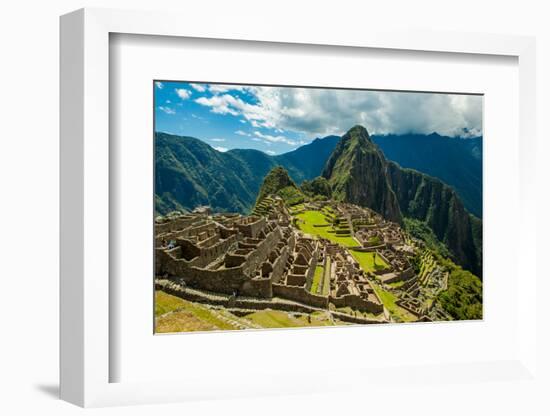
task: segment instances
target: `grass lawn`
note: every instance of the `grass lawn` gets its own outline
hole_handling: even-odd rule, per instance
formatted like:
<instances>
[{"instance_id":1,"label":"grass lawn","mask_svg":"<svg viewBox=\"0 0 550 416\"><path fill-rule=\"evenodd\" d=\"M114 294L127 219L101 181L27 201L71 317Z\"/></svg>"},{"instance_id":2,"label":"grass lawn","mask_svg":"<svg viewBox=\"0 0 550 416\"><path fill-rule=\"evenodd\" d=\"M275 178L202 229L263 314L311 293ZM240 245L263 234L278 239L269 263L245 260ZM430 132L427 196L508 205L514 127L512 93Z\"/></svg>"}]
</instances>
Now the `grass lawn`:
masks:
<instances>
[{"instance_id":1,"label":"grass lawn","mask_svg":"<svg viewBox=\"0 0 550 416\"><path fill-rule=\"evenodd\" d=\"M416 316L412 314L406 310L400 307L396 304L397 298L394 294L381 288L373 282L370 282L373 288L381 300L384 305L388 310L392 316L400 321L405 322L412 322L417 320Z\"/></svg>"},{"instance_id":2,"label":"grass lawn","mask_svg":"<svg viewBox=\"0 0 550 416\"><path fill-rule=\"evenodd\" d=\"M155 291L155 316L157 317L166 313L179 309L185 308L187 302L175 296L170 295L162 291Z\"/></svg>"},{"instance_id":3,"label":"grass lawn","mask_svg":"<svg viewBox=\"0 0 550 416\"><path fill-rule=\"evenodd\" d=\"M258 325L265 328L284 328L295 327L318 326L332 326L333 324L330 320L326 319L324 314L318 314L316 313L310 314L311 322L309 322L307 316L293 317L286 312L268 309L268 310L259 311L245 316L249 320Z\"/></svg>"},{"instance_id":4,"label":"grass lawn","mask_svg":"<svg viewBox=\"0 0 550 416\"><path fill-rule=\"evenodd\" d=\"M350 250L350 252L354 258L358 261L362 269L367 272L372 271L384 269L389 267L385 261L377 254L375 254L374 257L372 252L361 252L353 250Z\"/></svg>"},{"instance_id":5,"label":"grass lawn","mask_svg":"<svg viewBox=\"0 0 550 416\"><path fill-rule=\"evenodd\" d=\"M323 281L322 294L323 296L327 296L329 294L330 288L331 268L331 258L327 256L323 277Z\"/></svg>"},{"instance_id":6,"label":"grass lawn","mask_svg":"<svg viewBox=\"0 0 550 416\"><path fill-rule=\"evenodd\" d=\"M324 275L324 269L323 267L318 265L316 267L310 292L313 294L317 294L319 287L320 284Z\"/></svg>"},{"instance_id":7,"label":"grass lawn","mask_svg":"<svg viewBox=\"0 0 550 416\"><path fill-rule=\"evenodd\" d=\"M344 307L336 308L337 311L345 313L352 316L362 317L367 319L378 320L382 318L383 314L376 315L372 313L368 312L363 312L356 310L352 309L351 307L347 306L348 307Z\"/></svg>"},{"instance_id":8,"label":"grass lawn","mask_svg":"<svg viewBox=\"0 0 550 416\"><path fill-rule=\"evenodd\" d=\"M214 311L202 305L184 300L161 291L155 291L155 332L178 332L197 331L220 330L232 330L239 328L219 318L219 315ZM169 311L174 313L167 314ZM239 319L235 316L235 320Z\"/></svg>"},{"instance_id":9,"label":"grass lawn","mask_svg":"<svg viewBox=\"0 0 550 416\"><path fill-rule=\"evenodd\" d=\"M391 287L393 289L398 289L402 287L405 283L405 281L396 281L398 282L387 283L387 286Z\"/></svg>"},{"instance_id":10,"label":"grass lawn","mask_svg":"<svg viewBox=\"0 0 550 416\"><path fill-rule=\"evenodd\" d=\"M155 319L155 333L162 333L190 332L194 331L210 331L219 329L216 325L210 324L198 318L190 311L183 310L159 317Z\"/></svg>"},{"instance_id":11,"label":"grass lawn","mask_svg":"<svg viewBox=\"0 0 550 416\"><path fill-rule=\"evenodd\" d=\"M338 236L336 235L332 226L325 216L321 211L312 210L297 214L295 217L299 219L298 226L300 230L309 235L322 237L346 247L358 246L359 244L352 236ZM315 227L315 225L327 225L324 227Z\"/></svg>"},{"instance_id":12,"label":"grass lawn","mask_svg":"<svg viewBox=\"0 0 550 416\"><path fill-rule=\"evenodd\" d=\"M304 204L297 204L299 205L295 205L288 208L291 214L295 214L296 212L301 210L304 209Z\"/></svg>"}]
</instances>

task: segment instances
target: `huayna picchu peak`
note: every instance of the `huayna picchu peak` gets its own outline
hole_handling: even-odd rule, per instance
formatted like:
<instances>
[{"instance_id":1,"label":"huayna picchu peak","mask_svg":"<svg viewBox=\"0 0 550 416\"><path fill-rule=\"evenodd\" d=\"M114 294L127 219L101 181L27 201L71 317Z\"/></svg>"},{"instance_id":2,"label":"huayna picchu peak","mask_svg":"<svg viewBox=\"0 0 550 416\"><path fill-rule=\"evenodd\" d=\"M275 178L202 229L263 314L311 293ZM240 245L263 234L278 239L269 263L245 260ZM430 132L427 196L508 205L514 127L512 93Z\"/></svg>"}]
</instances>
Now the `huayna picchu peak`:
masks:
<instances>
[{"instance_id":1,"label":"huayna picchu peak","mask_svg":"<svg viewBox=\"0 0 550 416\"><path fill-rule=\"evenodd\" d=\"M392 221L402 224L405 216L425 223L434 233L438 240L447 246L454 259L460 264L477 275L481 275L481 221L467 212L455 191L439 180L411 169L404 169L394 162L387 161L379 147L372 142L366 129L361 126L355 126L344 135L329 158L322 174L327 178L332 188L332 197L336 200L348 202L373 209Z\"/></svg>"},{"instance_id":2,"label":"huayna picchu peak","mask_svg":"<svg viewBox=\"0 0 550 416\"><path fill-rule=\"evenodd\" d=\"M352 203L370 208L382 214L385 218L398 223L402 223L402 217L397 199L390 185L386 172L386 161L382 153L376 145L372 142L366 129L361 126L355 126L343 136L326 163L322 174L329 182L332 188L334 199Z\"/></svg>"}]
</instances>

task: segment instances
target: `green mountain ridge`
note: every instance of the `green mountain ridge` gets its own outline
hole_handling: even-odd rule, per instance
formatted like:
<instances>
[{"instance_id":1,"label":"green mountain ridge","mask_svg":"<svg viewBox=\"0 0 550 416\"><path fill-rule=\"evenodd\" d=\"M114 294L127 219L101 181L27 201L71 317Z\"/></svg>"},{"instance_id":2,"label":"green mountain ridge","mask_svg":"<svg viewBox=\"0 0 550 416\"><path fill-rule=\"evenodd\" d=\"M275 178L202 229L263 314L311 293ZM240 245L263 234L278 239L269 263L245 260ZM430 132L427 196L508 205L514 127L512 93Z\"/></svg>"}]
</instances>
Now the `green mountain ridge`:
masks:
<instances>
[{"instance_id":1,"label":"green mountain ridge","mask_svg":"<svg viewBox=\"0 0 550 416\"><path fill-rule=\"evenodd\" d=\"M463 138L442 136L436 133L427 135L417 134L387 135L374 135L370 138L379 146L387 159L398 163L401 167L410 168L441 180L456 191L467 210L479 218L482 218L482 156L483 146L481 137Z\"/></svg>"},{"instance_id":2,"label":"green mountain ridge","mask_svg":"<svg viewBox=\"0 0 550 416\"><path fill-rule=\"evenodd\" d=\"M159 215L174 210L191 210L200 205L210 205L213 211L249 213L262 193L261 186L264 179L273 168L280 167L288 172L287 176L292 183L285 186L289 192L285 199L320 193L317 189L324 189L323 193L331 192L332 198L353 203L371 208L393 221L404 224L406 217L427 225L439 240L448 248L456 262L481 277L481 220L468 213L454 189L437 179L411 169L403 169L396 163L387 160L381 150L369 136L365 128L357 125L340 139L336 136L318 139L287 154L271 156L260 151L249 149L236 149L221 153L199 139L160 133L155 134L155 210ZM324 179L316 179L322 173Z\"/></svg>"},{"instance_id":3,"label":"green mountain ridge","mask_svg":"<svg viewBox=\"0 0 550 416\"><path fill-rule=\"evenodd\" d=\"M304 201L304 195L292 180L289 175L286 169L281 166L277 166L270 171L265 177L260 188L256 202L256 206L265 198L270 195L279 195L288 205L293 205Z\"/></svg>"},{"instance_id":4,"label":"green mountain ridge","mask_svg":"<svg viewBox=\"0 0 550 416\"><path fill-rule=\"evenodd\" d=\"M368 207L382 214L385 218L395 222L402 223L402 217L397 199L392 189L385 173L386 161L381 151L371 140L366 129L361 126L355 126L343 136L328 160L322 173L331 185L334 199Z\"/></svg>"},{"instance_id":5,"label":"green mountain ridge","mask_svg":"<svg viewBox=\"0 0 550 416\"><path fill-rule=\"evenodd\" d=\"M397 197L402 214L407 217L422 221L433 231L438 240L445 244L454 257L455 261L478 276L482 275L481 234L481 220L467 212L460 198L452 188L441 181L412 169L404 169L394 162L389 161L387 165L387 173L392 187Z\"/></svg>"},{"instance_id":6,"label":"green mountain ridge","mask_svg":"<svg viewBox=\"0 0 550 416\"><path fill-rule=\"evenodd\" d=\"M235 149L221 153L199 139L158 132L155 135L155 210L157 214L163 214L175 210L191 210L200 205L210 205L214 211L248 213L254 205L263 180L270 170L277 166L283 166L289 173L293 181L298 184L318 176L339 138L335 136L315 140L311 143L283 155L271 156L255 149Z\"/></svg>"},{"instance_id":7,"label":"green mountain ridge","mask_svg":"<svg viewBox=\"0 0 550 416\"><path fill-rule=\"evenodd\" d=\"M327 162L322 175L328 180L332 187L334 199L368 207L380 213L387 219L403 224L405 217L413 218L426 224L440 241L446 245L455 261L478 276L482 274L481 245L481 221L467 212L456 192L440 180L411 169L403 169L397 163L386 160L378 146L371 141L366 129L361 126L355 126L344 135Z\"/></svg>"}]
</instances>

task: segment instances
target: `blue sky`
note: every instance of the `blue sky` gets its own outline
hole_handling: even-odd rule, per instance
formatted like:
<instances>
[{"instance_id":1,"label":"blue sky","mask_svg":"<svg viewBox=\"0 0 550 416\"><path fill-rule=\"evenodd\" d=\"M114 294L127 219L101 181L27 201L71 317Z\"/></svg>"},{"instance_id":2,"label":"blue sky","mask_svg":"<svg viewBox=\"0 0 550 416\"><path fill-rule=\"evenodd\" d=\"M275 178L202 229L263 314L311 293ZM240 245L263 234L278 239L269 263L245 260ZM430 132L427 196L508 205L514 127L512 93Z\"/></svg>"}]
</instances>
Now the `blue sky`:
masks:
<instances>
[{"instance_id":1,"label":"blue sky","mask_svg":"<svg viewBox=\"0 0 550 416\"><path fill-rule=\"evenodd\" d=\"M317 137L324 137L332 134L341 135L356 124L363 124L371 134L438 133L442 135L468 137L482 135L482 96L422 93L384 92L379 91L253 86L155 81L155 123L156 131L199 138L221 152L236 148L252 148L271 154L285 153L310 142Z\"/></svg>"}]
</instances>

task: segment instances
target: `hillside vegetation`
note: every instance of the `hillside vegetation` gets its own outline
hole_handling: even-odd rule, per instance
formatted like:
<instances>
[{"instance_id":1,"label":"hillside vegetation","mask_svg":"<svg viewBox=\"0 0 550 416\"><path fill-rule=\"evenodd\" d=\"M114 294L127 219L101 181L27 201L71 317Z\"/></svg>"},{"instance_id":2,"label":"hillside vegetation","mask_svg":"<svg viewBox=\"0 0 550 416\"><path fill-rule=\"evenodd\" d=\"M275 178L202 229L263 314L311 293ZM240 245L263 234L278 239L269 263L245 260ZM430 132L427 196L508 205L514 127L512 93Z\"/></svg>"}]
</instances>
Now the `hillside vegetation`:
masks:
<instances>
[{"instance_id":1,"label":"hillside vegetation","mask_svg":"<svg viewBox=\"0 0 550 416\"><path fill-rule=\"evenodd\" d=\"M283 166L288 172L293 181L300 184L305 180L317 177L339 138L335 136L315 140L311 143L283 155L271 156L255 149L235 149L224 153L216 150L204 142L196 138L173 135L159 132L155 134L155 210L157 214L165 214L174 210L191 210L199 205L210 205L215 212L237 212L245 214L250 212L254 205L264 177L276 166Z\"/></svg>"},{"instance_id":2,"label":"hillside vegetation","mask_svg":"<svg viewBox=\"0 0 550 416\"><path fill-rule=\"evenodd\" d=\"M256 202L256 206L265 198L270 195L275 195L279 196L284 200L286 204L292 206L304 202L305 198L301 191L292 180L285 169L279 166L272 169L265 177L260 188Z\"/></svg>"}]
</instances>

